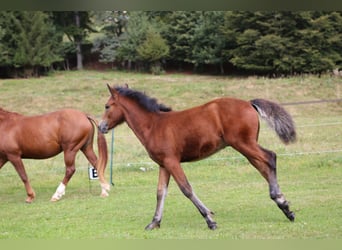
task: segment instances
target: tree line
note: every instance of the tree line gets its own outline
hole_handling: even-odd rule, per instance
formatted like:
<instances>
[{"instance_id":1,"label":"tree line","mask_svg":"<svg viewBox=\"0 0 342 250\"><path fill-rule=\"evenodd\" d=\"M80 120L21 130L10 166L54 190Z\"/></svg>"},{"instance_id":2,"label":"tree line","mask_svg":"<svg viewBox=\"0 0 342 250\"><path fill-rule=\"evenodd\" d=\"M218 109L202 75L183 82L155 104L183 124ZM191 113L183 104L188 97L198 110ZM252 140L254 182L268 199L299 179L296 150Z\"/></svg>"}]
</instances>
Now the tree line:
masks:
<instances>
[{"instance_id":1,"label":"tree line","mask_svg":"<svg viewBox=\"0 0 342 250\"><path fill-rule=\"evenodd\" d=\"M85 58L91 58L117 69L147 71L157 74L162 73L165 68L172 68L176 70L190 69L195 72L212 72L220 74L228 74L232 72L278 76L308 73L313 74L320 74L342 67L342 11L263 11L257 12L239 11L89 11L44 12L40 11L0 11L0 68L2 77L23 77L36 76L55 70L82 69Z\"/></svg>"}]
</instances>

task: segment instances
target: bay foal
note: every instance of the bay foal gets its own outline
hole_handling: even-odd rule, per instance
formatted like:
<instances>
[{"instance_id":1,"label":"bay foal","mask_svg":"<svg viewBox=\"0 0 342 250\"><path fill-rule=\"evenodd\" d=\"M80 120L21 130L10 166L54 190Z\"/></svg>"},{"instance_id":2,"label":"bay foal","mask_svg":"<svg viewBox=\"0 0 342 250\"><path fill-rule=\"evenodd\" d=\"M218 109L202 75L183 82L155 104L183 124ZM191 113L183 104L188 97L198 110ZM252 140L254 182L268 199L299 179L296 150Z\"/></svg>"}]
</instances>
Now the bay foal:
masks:
<instances>
[{"instance_id":1,"label":"bay foal","mask_svg":"<svg viewBox=\"0 0 342 250\"><path fill-rule=\"evenodd\" d=\"M290 115L278 104L262 99L247 101L231 98L224 98L216 99L202 105L182 111L174 111L141 92L124 87L108 87L111 95L105 106L105 110L99 128L104 133L122 123L126 122L146 149L149 155L159 166L159 179L157 191L157 200L156 209L151 223L145 227L149 230L160 227L165 199L171 175L185 196L192 201L206 221L209 229L216 229L217 225L212 217L213 213L199 200L188 181L180 163L202 159L213 154L227 146L231 146L245 156L249 161L261 174L265 178L269 185L270 196L290 221L295 220L295 215L289 208L289 204L280 190L276 174L276 153L263 148L258 144L259 124L258 114L267 121L284 143L289 143L295 141L296 135L294 124Z\"/></svg>"}]
</instances>

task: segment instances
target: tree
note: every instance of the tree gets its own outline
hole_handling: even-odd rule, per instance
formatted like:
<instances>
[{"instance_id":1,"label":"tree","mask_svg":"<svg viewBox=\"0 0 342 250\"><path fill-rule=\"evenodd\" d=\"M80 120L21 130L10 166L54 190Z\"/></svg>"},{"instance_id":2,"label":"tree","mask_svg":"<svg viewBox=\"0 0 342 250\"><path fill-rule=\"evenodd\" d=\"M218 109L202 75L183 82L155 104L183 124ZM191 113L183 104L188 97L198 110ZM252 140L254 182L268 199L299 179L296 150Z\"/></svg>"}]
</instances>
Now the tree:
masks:
<instances>
[{"instance_id":1,"label":"tree","mask_svg":"<svg viewBox=\"0 0 342 250\"><path fill-rule=\"evenodd\" d=\"M82 44L84 43L89 31L96 32L96 30L92 28L92 24L90 12L86 11L65 11L61 12L60 11L56 12L52 12L54 22L58 30L62 31L73 45L76 53L77 63L77 69L83 69L83 63Z\"/></svg>"},{"instance_id":2,"label":"tree","mask_svg":"<svg viewBox=\"0 0 342 250\"><path fill-rule=\"evenodd\" d=\"M224 35L218 27L218 25L224 21L224 12L218 11L211 12L204 12L199 16L199 20L194 30L194 34L192 38L191 43L193 44L191 52L191 61L197 69L201 65L218 65L222 75L224 72L223 67L223 63L227 61L223 55L223 50L225 47L226 41Z\"/></svg>"},{"instance_id":3,"label":"tree","mask_svg":"<svg viewBox=\"0 0 342 250\"><path fill-rule=\"evenodd\" d=\"M146 39L137 49L138 54L142 60L146 61L150 63L151 63L151 69L152 73L159 74L161 71L161 65L160 60L168 56L169 52L169 48L165 41L158 32L157 32L153 30L148 30L146 35Z\"/></svg>"},{"instance_id":4,"label":"tree","mask_svg":"<svg viewBox=\"0 0 342 250\"><path fill-rule=\"evenodd\" d=\"M168 53L160 51L165 50L165 46L161 45L164 41L161 34L162 27L162 23L158 23L149 17L146 12L140 11L134 11L129 13L127 28L126 32L122 35L122 39L120 39L120 45L117 50L118 56L122 61L128 63L128 69L131 69L132 62L136 64L136 69L147 68L143 66L149 65L153 61L151 52L147 52L147 46L151 50L151 46L143 45L148 37L148 33L150 37L148 39L158 39L152 43L152 47L159 50L160 60L163 56L161 54ZM139 55L138 48L141 50ZM147 54L151 54L148 56Z\"/></svg>"},{"instance_id":5,"label":"tree","mask_svg":"<svg viewBox=\"0 0 342 250\"><path fill-rule=\"evenodd\" d=\"M6 33L8 32L6 29L4 22L3 23L4 18L3 18L5 14L3 12L2 15L0 17L0 66L7 66L11 64L11 61L9 53L8 45L6 39Z\"/></svg>"},{"instance_id":6,"label":"tree","mask_svg":"<svg viewBox=\"0 0 342 250\"><path fill-rule=\"evenodd\" d=\"M303 55L305 62L306 67L304 69L305 72L311 72L320 74L325 71L334 69L336 65L341 64L342 59L341 50L342 46L342 42L341 27L338 26L342 24L342 17L336 13L323 13L316 16L315 13L311 13L310 25L310 29L301 30L302 42L305 47Z\"/></svg>"},{"instance_id":7,"label":"tree","mask_svg":"<svg viewBox=\"0 0 342 250\"><path fill-rule=\"evenodd\" d=\"M331 13L325 13L309 11L298 12L280 11L275 11L271 12L226 12L224 26L222 28L227 39L229 39L228 46L224 53L232 64L239 68L249 72L265 74L275 74L316 73L320 74L328 70L332 70L335 64L341 63L341 29L339 24L341 24L341 13L337 12Z\"/></svg>"},{"instance_id":8,"label":"tree","mask_svg":"<svg viewBox=\"0 0 342 250\"><path fill-rule=\"evenodd\" d=\"M127 62L129 71L131 68L133 63L138 63L140 58L138 54L137 49L143 42L145 39L147 30L149 29L150 24L148 18L144 12L140 11L129 12L129 17L126 31L123 35L120 45L118 48L118 56L122 62Z\"/></svg>"},{"instance_id":9,"label":"tree","mask_svg":"<svg viewBox=\"0 0 342 250\"><path fill-rule=\"evenodd\" d=\"M174 11L169 14L167 18L165 18L167 26L167 29L162 33L163 37L167 40L170 50L171 59L177 63L180 68L183 62L191 63L193 60L192 56L192 52L194 37L195 30L199 21L199 17L201 16L201 12L185 11Z\"/></svg>"},{"instance_id":10,"label":"tree","mask_svg":"<svg viewBox=\"0 0 342 250\"><path fill-rule=\"evenodd\" d=\"M6 44L2 44L3 49L2 56L2 64L14 66L19 69L24 69L24 77L37 76L40 67L49 67L54 63L62 60L59 53L59 44L62 38L61 34L57 32L51 21L46 13L39 11L23 11L19 12L1 12L2 25L6 25L1 28L2 32L3 40Z\"/></svg>"},{"instance_id":11,"label":"tree","mask_svg":"<svg viewBox=\"0 0 342 250\"><path fill-rule=\"evenodd\" d=\"M93 51L99 52L100 56L99 62L112 63L119 60L118 55L118 50L125 31L127 27L128 19L128 15L126 11L106 11L104 12L99 12L95 13L95 17L97 20L98 25L102 27L101 29L102 35L97 37L93 42Z\"/></svg>"}]
</instances>

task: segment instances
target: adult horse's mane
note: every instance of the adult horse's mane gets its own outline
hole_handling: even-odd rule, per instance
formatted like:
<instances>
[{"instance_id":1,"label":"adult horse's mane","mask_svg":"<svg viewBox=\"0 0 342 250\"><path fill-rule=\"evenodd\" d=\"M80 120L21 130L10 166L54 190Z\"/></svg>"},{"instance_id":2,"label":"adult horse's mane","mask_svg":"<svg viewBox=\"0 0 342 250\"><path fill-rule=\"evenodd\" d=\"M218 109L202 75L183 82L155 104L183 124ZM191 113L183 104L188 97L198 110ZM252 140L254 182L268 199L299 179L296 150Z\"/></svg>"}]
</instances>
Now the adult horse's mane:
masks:
<instances>
[{"instance_id":1,"label":"adult horse's mane","mask_svg":"<svg viewBox=\"0 0 342 250\"><path fill-rule=\"evenodd\" d=\"M129 98L137 102L144 108L148 111L151 112L158 112L162 111L163 112L167 112L172 111L172 108L167 106L163 104L158 103L157 99L156 98L152 98L146 95L145 93L125 87L115 87L115 90L121 95Z\"/></svg>"}]
</instances>

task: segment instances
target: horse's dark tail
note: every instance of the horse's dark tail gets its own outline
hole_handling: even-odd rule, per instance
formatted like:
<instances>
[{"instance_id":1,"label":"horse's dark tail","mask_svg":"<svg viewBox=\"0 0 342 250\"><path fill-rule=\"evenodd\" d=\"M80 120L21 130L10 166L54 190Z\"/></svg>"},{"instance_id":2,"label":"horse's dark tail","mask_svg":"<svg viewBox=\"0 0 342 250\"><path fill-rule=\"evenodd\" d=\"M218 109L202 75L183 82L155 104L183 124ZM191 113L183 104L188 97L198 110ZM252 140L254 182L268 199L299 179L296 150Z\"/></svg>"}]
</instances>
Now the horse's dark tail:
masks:
<instances>
[{"instance_id":1,"label":"horse's dark tail","mask_svg":"<svg viewBox=\"0 0 342 250\"><path fill-rule=\"evenodd\" d=\"M286 144L296 141L296 132L294 123L290 114L282 107L278 104L267 100L261 99L255 99L250 101L252 105L256 110L262 119L264 119L267 123L277 134L282 141Z\"/></svg>"},{"instance_id":2,"label":"horse's dark tail","mask_svg":"<svg viewBox=\"0 0 342 250\"><path fill-rule=\"evenodd\" d=\"M98 159L95 167L96 167L101 185L102 189L101 197L102 196L108 196L107 190L108 192L110 188L110 187L108 183L107 183L105 179L104 174L108 160L108 152L107 143L104 134L100 132L98 128L98 124L97 120L89 115L87 115L87 117L95 126L97 130L97 135L98 155Z\"/></svg>"}]
</instances>

